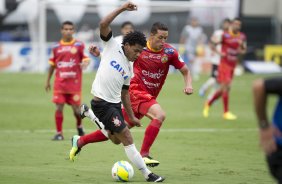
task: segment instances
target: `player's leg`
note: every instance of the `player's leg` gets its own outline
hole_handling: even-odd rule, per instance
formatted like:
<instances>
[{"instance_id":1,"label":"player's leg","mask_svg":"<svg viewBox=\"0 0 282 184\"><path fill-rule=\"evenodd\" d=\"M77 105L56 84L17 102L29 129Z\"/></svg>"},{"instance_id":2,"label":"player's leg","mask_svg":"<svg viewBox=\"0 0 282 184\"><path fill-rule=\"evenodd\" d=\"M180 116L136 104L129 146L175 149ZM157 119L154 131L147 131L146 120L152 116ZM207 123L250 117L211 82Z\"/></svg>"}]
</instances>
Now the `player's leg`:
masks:
<instances>
[{"instance_id":1,"label":"player's leg","mask_svg":"<svg viewBox=\"0 0 282 184\"><path fill-rule=\"evenodd\" d=\"M161 107L155 100L151 100L151 101L144 103L141 104L139 108L141 113L144 113L147 117L151 119L151 121L147 127L145 131L144 137L142 145L141 150L140 152L146 163L148 165L152 167L158 166L160 162L156 160L152 159L152 157L150 157L150 149L152 146L158 134L163 122L164 122L166 116L164 111Z\"/></svg>"},{"instance_id":2,"label":"player's leg","mask_svg":"<svg viewBox=\"0 0 282 184\"><path fill-rule=\"evenodd\" d=\"M83 136L85 133L83 129L82 122L82 120L80 116L80 106L78 105L71 105L76 121L76 126L78 133L79 136Z\"/></svg>"},{"instance_id":3,"label":"player's leg","mask_svg":"<svg viewBox=\"0 0 282 184\"><path fill-rule=\"evenodd\" d=\"M210 88L216 84L216 77L217 69L217 65L213 64L212 67L211 71L211 75L209 79L202 85L199 91L199 95L203 97Z\"/></svg>"},{"instance_id":4,"label":"player's leg","mask_svg":"<svg viewBox=\"0 0 282 184\"><path fill-rule=\"evenodd\" d=\"M122 143L124 147L125 151L126 154L128 158L135 166L139 170L140 170L143 175L147 181L152 182L161 182L166 179L153 173L148 169L141 155L136 148L131 134L128 128L128 127L125 126L123 130L120 132L115 132L114 134Z\"/></svg>"},{"instance_id":5,"label":"player's leg","mask_svg":"<svg viewBox=\"0 0 282 184\"><path fill-rule=\"evenodd\" d=\"M85 134L83 129L82 122L80 115L80 106L79 108L81 101L81 94L79 93L73 93L75 94L70 94L66 95L66 103L70 105L71 105L75 119L76 119L76 127L78 132L78 136L79 135L81 136Z\"/></svg>"},{"instance_id":6,"label":"player's leg","mask_svg":"<svg viewBox=\"0 0 282 184\"><path fill-rule=\"evenodd\" d=\"M62 140L64 139L63 134L62 126L63 122L63 114L64 104L62 103L57 103L56 106L55 116L56 130L56 134L53 138L52 140Z\"/></svg>"},{"instance_id":7,"label":"player's leg","mask_svg":"<svg viewBox=\"0 0 282 184\"><path fill-rule=\"evenodd\" d=\"M235 120L237 119L236 115L235 115L229 111L229 93L233 76L234 70L233 68L226 68L225 72L225 78L223 82L222 83L222 96L224 111L223 118L227 120Z\"/></svg>"}]
</instances>

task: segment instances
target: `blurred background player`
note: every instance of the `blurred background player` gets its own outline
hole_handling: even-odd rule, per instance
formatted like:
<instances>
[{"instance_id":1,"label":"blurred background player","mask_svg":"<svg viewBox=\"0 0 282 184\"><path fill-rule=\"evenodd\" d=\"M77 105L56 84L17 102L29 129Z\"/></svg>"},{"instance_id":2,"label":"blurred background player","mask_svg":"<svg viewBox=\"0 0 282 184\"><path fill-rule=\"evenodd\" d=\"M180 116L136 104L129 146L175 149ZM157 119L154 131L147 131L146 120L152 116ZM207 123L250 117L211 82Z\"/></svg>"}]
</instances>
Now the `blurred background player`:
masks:
<instances>
[{"instance_id":1,"label":"blurred background player","mask_svg":"<svg viewBox=\"0 0 282 184\"><path fill-rule=\"evenodd\" d=\"M260 79L255 81L253 85L254 107L256 115L258 121L260 140L260 144L262 148L265 153L269 168L270 171L273 176L278 182L280 184L282 183L282 77L275 77L268 79L264 80ZM272 126L269 119L267 115L267 98L272 94L279 95L279 98L274 112Z\"/></svg>"},{"instance_id":2,"label":"blurred background player","mask_svg":"<svg viewBox=\"0 0 282 184\"><path fill-rule=\"evenodd\" d=\"M217 71L219 63L220 63L221 55L221 46L220 41L222 36L224 32L228 31L230 24L230 19L226 18L228 19L224 19L221 26L221 29L215 30L211 37L209 45L211 50L211 54L210 58L212 65L211 71L211 75L209 79L202 85L199 91L199 95L203 97L210 88L213 87L213 90L210 91L210 96L209 94L208 99L210 98L212 93L216 90L217 84L217 77L218 71Z\"/></svg>"},{"instance_id":3,"label":"blurred background player","mask_svg":"<svg viewBox=\"0 0 282 184\"><path fill-rule=\"evenodd\" d=\"M62 39L52 47L52 54L49 60L50 67L48 73L45 89L48 92L51 88L50 81L53 74L54 70L56 70L55 74L53 94L53 101L56 105L55 117L56 127L57 132L53 139L54 140L64 140L62 127L63 121L63 110L65 104L71 105L76 121L77 130L79 135L84 135L84 132L80 116L80 111L79 107L81 102L81 93L82 73L82 69L84 69L88 66L89 62L89 58L84 54L84 44L81 42L73 38L73 35L75 31L73 23L69 21L62 23L61 29Z\"/></svg>"},{"instance_id":4,"label":"blurred background player","mask_svg":"<svg viewBox=\"0 0 282 184\"><path fill-rule=\"evenodd\" d=\"M213 95L205 104L203 112L204 117L209 117L209 109L215 100L222 96L223 102L224 111L223 118L227 120L234 120L238 118L235 115L229 111L229 93L234 72L236 65L239 61L239 55L246 54L247 46L246 37L244 33L240 32L242 23L239 18L235 18L232 22L229 31L224 32L219 42L222 46L221 53L221 58L220 63L218 67L218 73L217 80L220 86L220 87Z\"/></svg>"},{"instance_id":5,"label":"blurred background player","mask_svg":"<svg viewBox=\"0 0 282 184\"><path fill-rule=\"evenodd\" d=\"M180 44L179 52L184 55L184 59L188 65L191 70L192 75L193 79L197 80L199 77L200 68L200 64L197 59L197 54L200 54L201 57L201 53L197 53L197 50L203 50L203 48L202 47L206 39L203 29L200 25L197 18L193 17L194 18L191 18L190 24L186 25L181 32L179 44Z\"/></svg>"},{"instance_id":6,"label":"blurred background player","mask_svg":"<svg viewBox=\"0 0 282 184\"><path fill-rule=\"evenodd\" d=\"M121 108L121 101L124 108L127 113L130 120L135 126L141 126L139 119L136 118L132 110L128 91L130 82L131 74L129 62L131 61L135 61L142 51L146 44L146 39L144 34L140 32L131 32L126 35L123 40L122 45L116 41L113 37L112 31L110 27L111 22L121 13L125 11L132 11L137 10L137 6L131 2L127 2L113 11L101 20L100 25L100 30L101 38L104 42L104 48L100 65L93 83L91 92L94 96L91 102L91 108L97 118L101 121L105 128L109 132L108 136L112 139L114 143L118 141L122 143L126 154L129 159L142 173L148 182L162 182L164 178L152 173L146 166L144 161L136 148L130 131L124 121ZM87 136L87 135L80 137L75 135L72 140L72 148L69 155L70 160L74 160L81 147L80 144Z\"/></svg>"},{"instance_id":7,"label":"blurred background player","mask_svg":"<svg viewBox=\"0 0 282 184\"><path fill-rule=\"evenodd\" d=\"M158 166L160 162L150 157L150 149L154 142L165 119L165 112L156 100L161 90L167 76L170 64L177 69L179 69L184 79L184 86L183 90L184 94L189 95L193 93L192 80L189 69L188 68L183 61L176 50L170 45L166 43L168 36L168 28L164 23L157 22L152 25L150 36L147 41L147 45L134 63L134 76L131 80L129 89L130 99L135 116L139 119L143 118L144 116L148 117L151 121L146 129L143 142L142 147L140 152L146 164L152 167ZM100 130L99 130L88 136L82 136L79 141L80 148L89 143L98 142L107 140ZM128 115L123 107L123 113L125 120L130 128L134 127L134 123L130 120Z\"/></svg>"},{"instance_id":8,"label":"blurred background player","mask_svg":"<svg viewBox=\"0 0 282 184\"><path fill-rule=\"evenodd\" d=\"M115 39L116 39L118 43L122 43L123 39L124 36L129 33L134 31L134 26L132 22L128 21L124 22L123 22L121 26L121 30L119 31L121 31L121 35L115 37Z\"/></svg>"}]
</instances>

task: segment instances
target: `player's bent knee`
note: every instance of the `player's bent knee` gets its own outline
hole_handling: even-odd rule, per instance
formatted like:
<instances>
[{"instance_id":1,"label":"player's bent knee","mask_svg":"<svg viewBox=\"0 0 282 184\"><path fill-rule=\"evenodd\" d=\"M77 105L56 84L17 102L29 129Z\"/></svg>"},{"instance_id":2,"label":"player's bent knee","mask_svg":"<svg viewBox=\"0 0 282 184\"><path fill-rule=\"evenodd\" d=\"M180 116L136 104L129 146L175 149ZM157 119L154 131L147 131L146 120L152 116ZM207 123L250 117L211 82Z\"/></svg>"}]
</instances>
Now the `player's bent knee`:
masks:
<instances>
[{"instance_id":1,"label":"player's bent knee","mask_svg":"<svg viewBox=\"0 0 282 184\"><path fill-rule=\"evenodd\" d=\"M165 112L161 112L157 114L156 119L158 119L161 123L166 119L166 115Z\"/></svg>"}]
</instances>

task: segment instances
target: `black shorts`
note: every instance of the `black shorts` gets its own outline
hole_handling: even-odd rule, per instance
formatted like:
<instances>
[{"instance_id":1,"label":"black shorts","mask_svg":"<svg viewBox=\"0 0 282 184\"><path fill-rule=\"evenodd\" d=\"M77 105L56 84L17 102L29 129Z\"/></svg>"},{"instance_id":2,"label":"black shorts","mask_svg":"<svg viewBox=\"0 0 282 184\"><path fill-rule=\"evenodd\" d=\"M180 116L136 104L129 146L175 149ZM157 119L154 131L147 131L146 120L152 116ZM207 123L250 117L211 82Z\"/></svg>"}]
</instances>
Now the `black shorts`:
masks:
<instances>
[{"instance_id":1,"label":"black shorts","mask_svg":"<svg viewBox=\"0 0 282 184\"><path fill-rule=\"evenodd\" d=\"M218 65L214 64L212 64L212 68L211 75L212 78L217 78L218 72Z\"/></svg>"},{"instance_id":2,"label":"black shorts","mask_svg":"<svg viewBox=\"0 0 282 184\"><path fill-rule=\"evenodd\" d=\"M279 184L282 184L282 146L278 146L278 147L277 151L266 157L267 160L270 172L274 178L278 181Z\"/></svg>"},{"instance_id":3,"label":"black shorts","mask_svg":"<svg viewBox=\"0 0 282 184\"><path fill-rule=\"evenodd\" d=\"M274 78L266 79L264 83L265 87L266 94L267 93L273 94L277 94L281 96L282 96L282 77L276 77Z\"/></svg>"},{"instance_id":4,"label":"black shorts","mask_svg":"<svg viewBox=\"0 0 282 184\"><path fill-rule=\"evenodd\" d=\"M91 100L91 108L93 111L95 115L99 120L99 121L103 123L105 127L105 129L111 131L112 133L114 132L118 133L122 131L126 126L125 121L124 123L124 118L122 114L121 105L121 103L110 103L106 101L102 100L103 101L97 101Z\"/></svg>"}]
</instances>

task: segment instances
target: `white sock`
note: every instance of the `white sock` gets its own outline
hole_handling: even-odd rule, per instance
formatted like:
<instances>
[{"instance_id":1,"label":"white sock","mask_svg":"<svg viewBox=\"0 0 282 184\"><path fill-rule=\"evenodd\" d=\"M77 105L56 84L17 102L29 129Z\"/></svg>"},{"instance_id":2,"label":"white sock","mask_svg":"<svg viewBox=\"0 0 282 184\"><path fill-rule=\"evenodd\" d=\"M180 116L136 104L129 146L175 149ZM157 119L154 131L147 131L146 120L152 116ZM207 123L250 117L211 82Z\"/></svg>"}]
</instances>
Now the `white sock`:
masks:
<instances>
[{"instance_id":1,"label":"white sock","mask_svg":"<svg viewBox=\"0 0 282 184\"><path fill-rule=\"evenodd\" d=\"M210 78L203 84L204 85L200 88L206 92L208 89L209 88L213 85L214 85L216 81L215 78Z\"/></svg>"},{"instance_id":2,"label":"white sock","mask_svg":"<svg viewBox=\"0 0 282 184\"><path fill-rule=\"evenodd\" d=\"M126 154L129 159L142 173L147 180L148 176L151 172L146 166L145 163L140 154L137 150L134 144L130 144L132 145L124 146L124 147Z\"/></svg>"}]
</instances>

